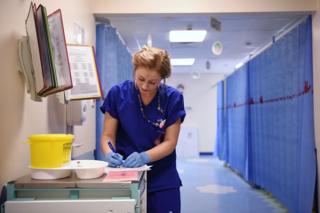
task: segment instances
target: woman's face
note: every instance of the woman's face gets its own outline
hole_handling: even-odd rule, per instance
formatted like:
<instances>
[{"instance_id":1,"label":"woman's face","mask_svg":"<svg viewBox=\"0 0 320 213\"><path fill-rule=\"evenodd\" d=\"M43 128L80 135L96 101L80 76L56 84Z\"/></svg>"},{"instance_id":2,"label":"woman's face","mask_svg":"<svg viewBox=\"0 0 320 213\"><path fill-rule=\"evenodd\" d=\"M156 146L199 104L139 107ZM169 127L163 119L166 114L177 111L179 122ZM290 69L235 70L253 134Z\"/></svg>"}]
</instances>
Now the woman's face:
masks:
<instances>
[{"instance_id":1,"label":"woman's face","mask_svg":"<svg viewBox=\"0 0 320 213\"><path fill-rule=\"evenodd\" d=\"M161 82L161 77L159 73L155 70L153 70L143 67L138 67L135 71L135 83L139 90L141 94L154 94L157 90Z\"/></svg>"}]
</instances>

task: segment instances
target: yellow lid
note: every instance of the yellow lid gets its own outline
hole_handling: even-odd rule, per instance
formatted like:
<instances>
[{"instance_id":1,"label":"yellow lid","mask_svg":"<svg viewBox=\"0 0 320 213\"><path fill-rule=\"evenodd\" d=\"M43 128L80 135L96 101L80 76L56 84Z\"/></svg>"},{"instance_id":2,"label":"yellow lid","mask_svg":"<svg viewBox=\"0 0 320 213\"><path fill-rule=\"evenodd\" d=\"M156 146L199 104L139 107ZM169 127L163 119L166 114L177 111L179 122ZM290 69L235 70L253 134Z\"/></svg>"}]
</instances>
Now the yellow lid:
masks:
<instances>
[{"instance_id":1,"label":"yellow lid","mask_svg":"<svg viewBox=\"0 0 320 213\"><path fill-rule=\"evenodd\" d=\"M38 141L36 142L45 141L72 141L74 137L72 134L33 134L35 135L31 135L29 138L30 141Z\"/></svg>"}]
</instances>

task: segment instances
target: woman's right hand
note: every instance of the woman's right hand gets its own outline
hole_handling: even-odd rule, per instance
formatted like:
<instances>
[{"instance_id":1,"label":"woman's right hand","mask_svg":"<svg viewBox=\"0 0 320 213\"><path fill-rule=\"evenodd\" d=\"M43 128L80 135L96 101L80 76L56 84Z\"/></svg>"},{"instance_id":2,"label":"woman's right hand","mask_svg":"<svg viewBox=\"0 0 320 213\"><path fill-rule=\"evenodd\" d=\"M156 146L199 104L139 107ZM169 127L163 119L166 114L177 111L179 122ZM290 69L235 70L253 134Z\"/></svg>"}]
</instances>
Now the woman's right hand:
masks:
<instances>
[{"instance_id":1,"label":"woman's right hand","mask_svg":"<svg viewBox=\"0 0 320 213\"><path fill-rule=\"evenodd\" d=\"M111 167L118 167L122 165L123 163L123 156L118 153L110 152L109 152L105 154L105 159L108 163L108 166Z\"/></svg>"}]
</instances>

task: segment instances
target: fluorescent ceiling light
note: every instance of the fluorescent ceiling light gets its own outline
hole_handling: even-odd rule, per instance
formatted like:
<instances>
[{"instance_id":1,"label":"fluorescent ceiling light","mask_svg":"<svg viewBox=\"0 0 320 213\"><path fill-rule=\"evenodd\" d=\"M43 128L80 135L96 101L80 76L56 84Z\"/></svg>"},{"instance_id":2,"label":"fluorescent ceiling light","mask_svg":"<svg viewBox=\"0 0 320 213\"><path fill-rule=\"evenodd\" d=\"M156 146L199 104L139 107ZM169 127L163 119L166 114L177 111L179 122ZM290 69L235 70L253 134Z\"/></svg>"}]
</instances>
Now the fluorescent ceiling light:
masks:
<instances>
[{"instance_id":1,"label":"fluorescent ceiling light","mask_svg":"<svg viewBox=\"0 0 320 213\"><path fill-rule=\"evenodd\" d=\"M195 58L174 58L176 59L171 59L171 65L175 66L184 65L193 65L195 61Z\"/></svg>"},{"instance_id":2,"label":"fluorescent ceiling light","mask_svg":"<svg viewBox=\"0 0 320 213\"><path fill-rule=\"evenodd\" d=\"M207 33L207 31L205 30L173 30L169 32L169 41L172 42L202 42L204 39Z\"/></svg>"},{"instance_id":3,"label":"fluorescent ceiling light","mask_svg":"<svg viewBox=\"0 0 320 213\"><path fill-rule=\"evenodd\" d=\"M244 63L242 62L238 62L240 63L236 64L235 69L238 69L244 65Z\"/></svg>"}]
</instances>

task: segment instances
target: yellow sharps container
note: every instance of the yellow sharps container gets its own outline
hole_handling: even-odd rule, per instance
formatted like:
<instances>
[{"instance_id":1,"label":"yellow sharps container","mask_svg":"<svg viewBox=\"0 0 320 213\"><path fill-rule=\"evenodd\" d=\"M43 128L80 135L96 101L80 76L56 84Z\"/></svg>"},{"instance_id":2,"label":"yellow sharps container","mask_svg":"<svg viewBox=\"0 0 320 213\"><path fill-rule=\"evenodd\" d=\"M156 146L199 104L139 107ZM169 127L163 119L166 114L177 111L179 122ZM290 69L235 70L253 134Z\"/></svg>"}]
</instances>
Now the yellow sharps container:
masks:
<instances>
[{"instance_id":1,"label":"yellow sharps container","mask_svg":"<svg viewBox=\"0 0 320 213\"><path fill-rule=\"evenodd\" d=\"M74 136L70 134L36 134L29 137L30 150L31 168L58 168L69 162L71 159L71 149Z\"/></svg>"}]
</instances>

